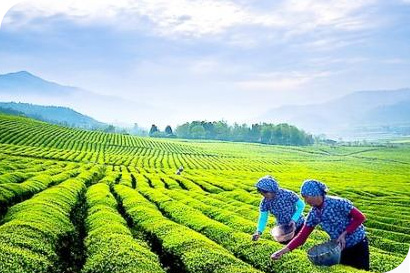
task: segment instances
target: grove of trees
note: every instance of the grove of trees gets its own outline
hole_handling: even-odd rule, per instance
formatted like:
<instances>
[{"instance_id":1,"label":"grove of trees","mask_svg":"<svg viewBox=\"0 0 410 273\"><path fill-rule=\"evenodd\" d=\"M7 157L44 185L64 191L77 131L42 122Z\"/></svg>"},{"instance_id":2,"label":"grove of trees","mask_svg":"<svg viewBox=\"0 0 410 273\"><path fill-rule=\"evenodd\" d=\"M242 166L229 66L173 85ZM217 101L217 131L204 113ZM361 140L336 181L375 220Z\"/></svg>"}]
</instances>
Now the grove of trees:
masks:
<instances>
[{"instance_id":1,"label":"grove of trees","mask_svg":"<svg viewBox=\"0 0 410 273\"><path fill-rule=\"evenodd\" d=\"M205 139L231 141L244 142L250 142L267 144L290 145L310 145L314 143L313 136L304 132L304 131L286 123L278 124L277 125L266 123L248 125L246 124L235 124L231 126L224 121L216 121L212 122L204 121L191 121L178 126L175 130L175 134L178 138L195 139Z\"/></svg>"}]
</instances>

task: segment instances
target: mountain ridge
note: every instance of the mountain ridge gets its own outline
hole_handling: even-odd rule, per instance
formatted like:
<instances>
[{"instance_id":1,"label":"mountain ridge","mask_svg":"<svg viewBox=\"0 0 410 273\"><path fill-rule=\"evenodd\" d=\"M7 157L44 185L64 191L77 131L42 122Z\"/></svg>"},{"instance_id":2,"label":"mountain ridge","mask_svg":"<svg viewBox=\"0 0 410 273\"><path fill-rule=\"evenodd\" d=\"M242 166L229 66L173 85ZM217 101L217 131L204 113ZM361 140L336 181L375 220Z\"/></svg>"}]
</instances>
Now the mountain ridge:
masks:
<instances>
[{"instance_id":1,"label":"mountain ridge","mask_svg":"<svg viewBox=\"0 0 410 273\"><path fill-rule=\"evenodd\" d=\"M271 109L258 118L266 122L286 122L291 123L310 132L318 134L323 133L329 135L341 135L349 132L353 134L362 128L367 132L367 127L372 127L376 125L383 127L394 126L398 124L404 125L405 117L410 116L410 110L406 106L410 99L410 88L400 88L402 89L391 90L357 91L323 103L300 105L287 105ZM384 117L378 121L376 117ZM410 129L410 121L407 123Z\"/></svg>"},{"instance_id":2,"label":"mountain ridge","mask_svg":"<svg viewBox=\"0 0 410 273\"><path fill-rule=\"evenodd\" d=\"M26 71L21 71L0 75L0 101L8 101L28 103L39 105L56 105L68 107L74 109L85 115L89 116L106 123L117 123L118 121L110 114L115 111L118 116L127 117L127 120L122 122L132 126L138 118L143 116L148 117L158 110L153 106L145 102L132 100L113 95L104 95L76 87L61 85L52 81L45 80Z\"/></svg>"},{"instance_id":3,"label":"mountain ridge","mask_svg":"<svg viewBox=\"0 0 410 273\"><path fill-rule=\"evenodd\" d=\"M67 95L71 92L80 90L79 88L68 86L58 84L58 83L46 80L34 75L27 71L22 71L14 72L0 75L0 92L8 91L15 92L21 92L27 94L36 90L41 90L42 93L49 95Z\"/></svg>"},{"instance_id":4,"label":"mountain ridge","mask_svg":"<svg viewBox=\"0 0 410 273\"><path fill-rule=\"evenodd\" d=\"M11 113L12 115L14 110L16 112L13 114L20 113L24 114L24 116L51 123L73 127L85 129L99 129L109 126L106 124L98 121L86 115L80 113L71 108L62 106L38 105L27 103L5 102L0 102L0 112L9 112L8 109L12 110ZM6 111L2 111L3 108Z\"/></svg>"}]
</instances>

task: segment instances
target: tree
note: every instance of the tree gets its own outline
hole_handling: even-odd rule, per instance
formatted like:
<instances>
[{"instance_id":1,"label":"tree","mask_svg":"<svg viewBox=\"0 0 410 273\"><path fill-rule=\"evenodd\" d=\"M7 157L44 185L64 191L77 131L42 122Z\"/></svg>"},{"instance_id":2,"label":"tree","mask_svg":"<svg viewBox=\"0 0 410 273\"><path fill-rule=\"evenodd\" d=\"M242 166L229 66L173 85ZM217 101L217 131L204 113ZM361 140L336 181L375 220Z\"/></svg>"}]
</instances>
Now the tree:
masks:
<instances>
[{"instance_id":1,"label":"tree","mask_svg":"<svg viewBox=\"0 0 410 273\"><path fill-rule=\"evenodd\" d=\"M215 139L222 140L229 140L230 136L230 130L226 121L217 121L219 122L214 122L215 138Z\"/></svg>"},{"instance_id":2,"label":"tree","mask_svg":"<svg viewBox=\"0 0 410 273\"><path fill-rule=\"evenodd\" d=\"M280 126L274 126L273 131L272 129L271 143L274 144L282 144L282 132L280 128Z\"/></svg>"},{"instance_id":3,"label":"tree","mask_svg":"<svg viewBox=\"0 0 410 273\"><path fill-rule=\"evenodd\" d=\"M142 127L141 129L137 123L134 123L134 125L130 130L130 132L132 135L147 136L148 134L147 130L146 132Z\"/></svg>"},{"instance_id":4,"label":"tree","mask_svg":"<svg viewBox=\"0 0 410 273\"><path fill-rule=\"evenodd\" d=\"M112 125L110 125L106 127L103 131L107 133L114 133L115 131L115 127Z\"/></svg>"},{"instance_id":5,"label":"tree","mask_svg":"<svg viewBox=\"0 0 410 273\"><path fill-rule=\"evenodd\" d=\"M174 134L173 133L172 129L170 125L168 125L167 127L166 125L165 132L166 136L170 136Z\"/></svg>"},{"instance_id":6,"label":"tree","mask_svg":"<svg viewBox=\"0 0 410 273\"><path fill-rule=\"evenodd\" d=\"M203 120L202 125L206 132L206 138L209 139L215 139L215 131L214 124L212 122L208 122L204 121Z\"/></svg>"},{"instance_id":7,"label":"tree","mask_svg":"<svg viewBox=\"0 0 410 273\"><path fill-rule=\"evenodd\" d=\"M158 131L153 132L150 136L153 137L161 138L166 137L164 132L162 132L158 130Z\"/></svg>"},{"instance_id":8,"label":"tree","mask_svg":"<svg viewBox=\"0 0 410 273\"><path fill-rule=\"evenodd\" d=\"M250 127L245 124L240 125L236 123L232 126L229 126L226 121L220 121L209 122L205 121L195 121L184 123L183 125L177 126L176 131L177 136L181 138L210 139L232 141L239 141L252 142L277 145L311 145L314 141L312 136L294 126L284 123L276 125L270 123L254 124ZM167 127L165 133L162 133L162 136L167 135L172 129Z\"/></svg>"},{"instance_id":9,"label":"tree","mask_svg":"<svg viewBox=\"0 0 410 273\"><path fill-rule=\"evenodd\" d=\"M205 132L206 134L205 130L202 125L195 125L195 126L191 128L191 134L192 138L199 139L204 139L205 137Z\"/></svg>"},{"instance_id":10,"label":"tree","mask_svg":"<svg viewBox=\"0 0 410 273\"><path fill-rule=\"evenodd\" d=\"M153 123L149 132L149 136L155 136L153 135L157 132L159 132L159 131L156 125L154 124Z\"/></svg>"},{"instance_id":11,"label":"tree","mask_svg":"<svg viewBox=\"0 0 410 273\"><path fill-rule=\"evenodd\" d=\"M190 124L187 122L183 124L178 126L177 127L175 131L177 136L180 138L191 138L190 133Z\"/></svg>"},{"instance_id":12,"label":"tree","mask_svg":"<svg viewBox=\"0 0 410 273\"><path fill-rule=\"evenodd\" d=\"M248 141L253 142L258 142L260 141L261 133L261 125L257 124L252 124L251 129L249 134L249 138Z\"/></svg>"},{"instance_id":13,"label":"tree","mask_svg":"<svg viewBox=\"0 0 410 273\"><path fill-rule=\"evenodd\" d=\"M231 129L231 140L236 141L248 141L245 139L247 139L249 132L249 127L245 124L240 125L236 123L234 123L233 127L229 128Z\"/></svg>"},{"instance_id":14,"label":"tree","mask_svg":"<svg viewBox=\"0 0 410 273\"><path fill-rule=\"evenodd\" d=\"M271 144L272 133L272 129L268 126L264 124L262 127L261 134L261 138L260 142L266 144Z\"/></svg>"}]
</instances>

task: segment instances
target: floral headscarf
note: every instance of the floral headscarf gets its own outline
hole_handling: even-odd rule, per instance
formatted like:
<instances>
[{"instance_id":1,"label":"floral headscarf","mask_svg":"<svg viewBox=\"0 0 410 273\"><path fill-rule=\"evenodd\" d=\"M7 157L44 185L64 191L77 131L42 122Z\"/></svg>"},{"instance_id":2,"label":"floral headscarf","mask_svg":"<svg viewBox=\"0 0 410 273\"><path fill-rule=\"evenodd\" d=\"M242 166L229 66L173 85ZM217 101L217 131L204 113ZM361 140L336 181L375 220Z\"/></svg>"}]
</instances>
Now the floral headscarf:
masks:
<instances>
[{"instance_id":1,"label":"floral headscarf","mask_svg":"<svg viewBox=\"0 0 410 273\"><path fill-rule=\"evenodd\" d=\"M271 192L276 193L279 191L279 187L278 183L272 176L268 175L259 179L255 186L259 189L264 191L267 192Z\"/></svg>"},{"instance_id":2,"label":"floral headscarf","mask_svg":"<svg viewBox=\"0 0 410 273\"><path fill-rule=\"evenodd\" d=\"M326 185L323 183L316 180L305 180L301 188L301 195L304 196L323 196L327 193L328 189Z\"/></svg>"}]
</instances>

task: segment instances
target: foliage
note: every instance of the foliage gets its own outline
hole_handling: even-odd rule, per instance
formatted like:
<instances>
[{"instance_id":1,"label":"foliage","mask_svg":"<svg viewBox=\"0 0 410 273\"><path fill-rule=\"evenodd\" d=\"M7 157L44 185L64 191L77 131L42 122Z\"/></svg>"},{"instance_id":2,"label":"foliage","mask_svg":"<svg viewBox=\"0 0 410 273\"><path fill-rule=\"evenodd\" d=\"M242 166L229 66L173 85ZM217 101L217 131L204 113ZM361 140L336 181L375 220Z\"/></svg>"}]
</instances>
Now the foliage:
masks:
<instances>
[{"instance_id":1,"label":"foliage","mask_svg":"<svg viewBox=\"0 0 410 273\"><path fill-rule=\"evenodd\" d=\"M145 246L137 242L133 237L131 232L128 228L126 222L117 210L117 202L111 193L108 185L103 183L98 183L89 188L86 195L88 208L88 215L86 220L86 224L88 236L85 240L85 244L87 249L87 259L82 272L99 273L131 272L166 273L159 264L158 257L154 254Z\"/></svg>"},{"instance_id":2,"label":"foliage","mask_svg":"<svg viewBox=\"0 0 410 273\"><path fill-rule=\"evenodd\" d=\"M125 209L135 224L139 226L149 236L157 241L161 242L163 254L167 256L184 272L204 272L208 273L215 272L261 272L254 269L245 263L235 258L227 251L222 247L208 239L204 236L191 230L184 226L171 221L164 217L156 208L156 207L136 192L122 185L117 185L115 190L121 199Z\"/></svg>"},{"instance_id":3,"label":"foliage","mask_svg":"<svg viewBox=\"0 0 410 273\"><path fill-rule=\"evenodd\" d=\"M230 126L224 121L211 122L201 121L194 121L190 123L184 123L176 128L176 135L181 138L196 139L208 139L245 142L253 142L266 144L285 145L298 145L303 146L313 144L314 141L312 136L307 134L303 131L298 129L294 126L285 123L276 125L264 123L262 124L254 124L250 127L245 124L240 125L236 123L232 126Z\"/></svg>"},{"instance_id":4,"label":"foliage","mask_svg":"<svg viewBox=\"0 0 410 273\"><path fill-rule=\"evenodd\" d=\"M78 179L68 179L60 185L45 191L31 199L14 206L9 210L5 218L5 224L0 227L0 236L1 240L0 249L0 271L5 273L12 272L42 272L59 271L59 258L57 248L62 238L69 236L74 232L74 227L69 218L69 213L71 209L77 201L77 196L84 187L84 182Z\"/></svg>"},{"instance_id":5,"label":"foliage","mask_svg":"<svg viewBox=\"0 0 410 273\"><path fill-rule=\"evenodd\" d=\"M143 138L112 133L92 132L61 127L25 118L0 115L0 272L70 272L69 262L61 249L74 251L68 255L87 256L82 272L164 272L358 272L352 268L340 265L325 269L313 266L306 258L306 251L310 247L329 238L322 230L316 229L303 247L288 254L278 262L270 261L269 254L283 246L272 241L267 231L257 243L250 240L256 224L261 196L256 192L254 184L262 175L271 174L278 180L281 187L298 192L303 179L312 178L322 180L330 187L330 194L347 198L368 217L365 223L370 244L371 270L375 272L387 272L398 266L406 256L410 242L410 214L403 209L409 206L410 146L404 144L387 146L288 146L214 141ZM264 142L277 133L272 127L255 124L250 128L243 124L235 127L235 135L241 135L248 130L250 137L259 138L262 131ZM222 139L227 127L223 121L216 126L212 123L201 124L203 129ZM85 253L71 246L85 243ZM87 214L75 214L86 205ZM179 175L174 174L181 165L185 170ZM269 217L269 228L274 224L274 218Z\"/></svg>"}]
</instances>

